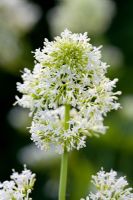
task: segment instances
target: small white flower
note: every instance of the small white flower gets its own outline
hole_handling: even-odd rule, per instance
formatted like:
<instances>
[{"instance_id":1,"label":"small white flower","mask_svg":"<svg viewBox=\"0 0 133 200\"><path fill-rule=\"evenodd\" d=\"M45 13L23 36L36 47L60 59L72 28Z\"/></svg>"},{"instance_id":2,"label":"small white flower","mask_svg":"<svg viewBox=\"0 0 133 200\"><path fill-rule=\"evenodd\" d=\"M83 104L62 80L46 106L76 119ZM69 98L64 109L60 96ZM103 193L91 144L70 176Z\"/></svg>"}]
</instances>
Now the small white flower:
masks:
<instances>
[{"instance_id":1,"label":"small white flower","mask_svg":"<svg viewBox=\"0 0 133 200\"><path fill-rule=\"evenodd\" d=\"M132 194L133 189L128 187L128 183L125 177L122 177L118 178L117 176L117 172L112 170L110 172L106 172L101 169L102 170L95 175L97 176L92 176L92 182L95 188L95 193L91 192L89 194L86 198L87 199L80 199L83 200L133 200L133 192Z\"/></svg>"},{"instance_id":2,"label":"small white flower","mask_svg":"<svg viewBox=\"0 0 133 200\"><path fill-rule=\"evenodd\" d=\"M105 133L107 127L103 125L104 116L111 110L120 108L120 105L117 101L117 95L120 95L120 92L113 92L113 89L116 85L117 79L111 80L105 76L107 71L108 65L101 61L101 47L96 48L90 44L90 40L87 36L87 33L81 34L72 34L67 28L60 36L55 38L56 41L50 42L45 38L43 50L39 49L35 51L35 56L36 62L33 72L25 68L22 77L24 83L17 83L17 90L23 94L22 98L16 97L18 104L23 107L30 108L31 112L34 116L30 131L32 140L42 149L49 149L50 144L53 143L59 149L63 149L65 148L69 151L73 149L79 149L86 146L85 142L86 136L98 136ZM63 126L64 122L64 107L66 104L70 105L71 109L70 113L69 128L68 130L64 130Z\"/></svg>"},{"instance_id":3,"label":"small white flower","mask_svg":"<svg viewBox=\"0 0 133 200\"><path fill-rule=\"evenodd\" d=\"M13 169L13 174L11 176L11 180L9 181L4 181L4 182L0 184L0 199L3 200L31 200L31 198L29 196L33 188L35 181L35 174L32 174L30 170L26 169L26 167L24 167L24 169L20 175L17 171L16 173Z\"/></svg>"}]
</instances>

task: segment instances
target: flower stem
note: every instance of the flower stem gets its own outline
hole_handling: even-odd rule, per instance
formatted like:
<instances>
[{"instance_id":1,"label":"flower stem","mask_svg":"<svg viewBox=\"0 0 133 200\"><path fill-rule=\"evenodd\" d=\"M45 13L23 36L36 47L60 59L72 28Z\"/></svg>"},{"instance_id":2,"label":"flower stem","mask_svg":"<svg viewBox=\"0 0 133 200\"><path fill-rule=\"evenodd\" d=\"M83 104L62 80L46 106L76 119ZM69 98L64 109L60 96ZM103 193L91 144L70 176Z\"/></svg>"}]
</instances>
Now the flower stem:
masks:
<instances>
[{"instance_id":1,"label":"flower stem","mask_svg":"<svg viewBox=\"0 0 133 200\"><path fill-rule=\"evenodd\" d=\"M66 149L64 149L64 153L62 154L61 163L60 179L59 192L59 200L65 200L66 195L66 191L67 177L67 169L68 157L68 153ZM69 128L69 124L68 122L70 118L70 105L65 105L65 113L64 126L64 130L67 130Z\"/></svg>"}]
</instances>

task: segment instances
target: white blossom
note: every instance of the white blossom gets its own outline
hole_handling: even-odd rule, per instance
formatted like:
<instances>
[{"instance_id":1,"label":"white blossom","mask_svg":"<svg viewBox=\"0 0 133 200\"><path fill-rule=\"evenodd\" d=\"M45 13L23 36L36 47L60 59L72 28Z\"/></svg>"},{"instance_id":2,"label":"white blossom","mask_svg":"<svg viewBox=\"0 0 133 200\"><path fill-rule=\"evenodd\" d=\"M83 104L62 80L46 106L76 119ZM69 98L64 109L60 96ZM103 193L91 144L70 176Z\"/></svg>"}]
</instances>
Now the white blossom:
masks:
<instances>
[{"instance_id":1,"label":"white blossom","mask_svg":"<svg viewBox=\"0 0 133 200\"><path fill-rule=\"evenodd\" d=\"M42 50L39 49L35 51L35 60L36 58L35 66L32 73L29 69L25 68L22 77L24 83L17 83L17 90L22 93L22 97L16 97L18 104L23 107L29 108L33 115L33 119L30 131L32 140L42 149L49 149L50 144L53 143L62 153L64 148L65 148L69 151L73 149L79 149L86 146L85 142L86 136L98 136L106 132L107 127L103 125L104 116L111 110L120 108L120 105L117 101L117 96L121 92L113 92L113 89L116 85L117 79L111 80L105 76L107 71L108 65L101 61L101 47L96 47L91 45L90 40L87 36L87 33L81 34L72 34L67 28L61 35L61 37L56 37L54 42L50 42L45 38L44 46ZM63 126L64 106L67 104L71 106L69 125L69 130L64 130Z\"/></svg>"},{"instance_id":2,"label":"white blossom","mask_svg":"<svg viewBox=\"0 0 133 200\"><path fill-rule=\"evenodd\" d=\"M62 153L64 150L64 146L69 151L73 149L78 149L82 148L86 146L85 141L87 134L89 135L89 128L85 126L87 126L86 120L84 123L85 119L81 118L79 114L79 119L78 117L78 113L76 110L72 109L70 113L71 119L71 121L69 121L69 126L68 130L64 130L64 108L63 106L55 110L47 111L49 110L37 112L33 119L31 129L30 127L31 138L36 144L39 148L47 150L48 149L49 149L51 144L54 144L58 153ZM85 130L88 128L88 131Z\"/></svg>"},{"instance_id":3,"label":"white blossom","mask_svg":"<svg viewBox=\"0 0 133 200\"><path fill-rule=\"evenodd\" d=\"M9 181L5 181L2 183L0 183L0 199L3 200L31 200L33 199L29 197L29 195L31 192L33 188L35 180L35 174L32 174L30 170L26 169L26 167L24 167L24 170L19 174L17 171L16 173L13 169L13 174L10 176L11 180Z\"/></svg>"},{"instance_id":4,"label":"white blossom","mask_svg":"<svg viewBox=\"0 0 133 200\"><path fill-rule=\"evenodd\" d=\"M127 183L126 177L118 177L117 172L112 170L110 172L106 172L102 169L94 176L93 174L92 178L92 182L95 188L95 192L90 192L88 196L84 199L83 198L80 200L133 200L133 192L132 194L133 189L128 186L128 181Z\"/></svg>"}]
</instances>

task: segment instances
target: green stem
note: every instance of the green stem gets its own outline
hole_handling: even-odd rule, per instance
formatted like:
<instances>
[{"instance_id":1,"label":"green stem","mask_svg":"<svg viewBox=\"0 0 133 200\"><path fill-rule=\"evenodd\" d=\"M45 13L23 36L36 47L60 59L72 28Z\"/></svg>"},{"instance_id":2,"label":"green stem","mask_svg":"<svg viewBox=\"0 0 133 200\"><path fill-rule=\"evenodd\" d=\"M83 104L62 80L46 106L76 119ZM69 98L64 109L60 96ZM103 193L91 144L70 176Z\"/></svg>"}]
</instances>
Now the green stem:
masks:
<instances>
[{"instance_id":1,"label":"green stem","mask_svg":"<svg viewBox=\"0 0 133 200\"><path fill-rule=\"evenodd\" d=\"M65 200L66 195L66 191L67 177L67 168L68 158L68 154L66 150L67 149L64 149L64 153L62 154L61 163L60 179L59 190L59 200ZM70 118L70 105L65 105L65 115L64 124L64 128L66 131L69 127L69 123L68 122Z\"/></svg>"},{"instance_id":2,"label":"green stem","mask_svg":"<svg viewBox=\"0 0 133 200\"><path fill-rule=\"evenodd\" d=\"M67 165L68 157L68 153L65 151L62 156L61 163L60 179L59 192L59 200L65 200L66 198L65 199L66 195L66 190L67 176Z\"/></svg>"}]
</instances>

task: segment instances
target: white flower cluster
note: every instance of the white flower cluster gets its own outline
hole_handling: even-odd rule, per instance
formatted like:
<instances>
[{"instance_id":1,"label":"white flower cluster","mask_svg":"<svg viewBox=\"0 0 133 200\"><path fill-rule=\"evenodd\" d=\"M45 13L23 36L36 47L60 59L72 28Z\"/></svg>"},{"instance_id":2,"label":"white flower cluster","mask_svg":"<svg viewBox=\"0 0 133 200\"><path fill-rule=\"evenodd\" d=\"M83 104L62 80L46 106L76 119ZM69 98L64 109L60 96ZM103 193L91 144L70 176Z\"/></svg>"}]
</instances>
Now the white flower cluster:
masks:
<instances>
[{"instance_id":1,"label":"white flower cluster","mask_svg":"<svg viewBox=\"0 0 133 200\"><path fill-rule=\"evenodd\" d=\"M112 170L110 172L106 172L102 170L99 172L98 172L96 176L92 176L92 183L94 184L96 192L94 193L91 192L85 199L82 198L81 200L133 200L133 192L132 194L133 189L128 187L128 183L125 177L122 177L118 178L117 176L117 172Z\"/></svg>"},{"instance_id":2,"label":"white flower cluster","mask_svg":"<svg viewBox=\"0 0 133 200\"><path fill-rule=\"evenodd\" d=\"M13 171L13 174L11 176L11 180L9 181L5 181L2 183L0 183L0 200L31 200L33 199L29 197L29 195L31 192L33 188L35 180L35 174L32 174L30 170L26 169L26 167L24 167L24 170L20 174L17 172Z\"/></svg>"},{"instance_id":3,"label":"white flower cluster","mask_svg":"<svg viewBox=\"0 0 133 200\"><path fill-rule=\"evenodd\" d=\"M77 111L73 109L70 111L70 115L71 119L69 122L69 127L66 131L63 127L64 121L64 108L62 105L61 107L55 110L47 111L41 111L36 114L33 119L32 125L30 131L32 140L36 143L39 148L48 150L47 149L50 147L49 144L56 144L56 151L59 153L63 153L65 146L68 152L74 148L78 150L86 146L85 143L86 135L88 134L89 136L89 132L87 131L87 127L89 131L89 128L86 119L81 118Z\"/></svg>"},{"instance_id":4,"label":"white flower cluster","mask_svg":"<svg viewBox=\"0 0 133 200\"><path fill-rule=\"evenodd\" d=\"M17 83L17 90L23 94L22 98L16 97L18 104L23 107L30 108L31 112L34 115L32 125L30 131L32 138L41 149L48 149L50 144L52 143L63 152L64 147L69 151L73 149L79 149L85 146L85 140L86 136L100 135L106 132L106 128L103 124L103 119L110 110L119 108L120 104L116 102L117 100L117 96L121 92L113 92L113 88L114 88L118 79L111 80L105 76L108 67L105 63L101 61L101 53L100 48L93 47L90 43L86 33L82 34L73 34L66 29L61 35L61 37L56 37L54 42L50 42L46 39L44 43L44 47L42 50L38 49L35 54L36 63L32 73L29 69L24 69L24 72L22 76L23 83ZM70 114L69 126L68 130L64 130L63 114L65 105L70 105L71 109Z\"/></svg>"}]
</instances>

